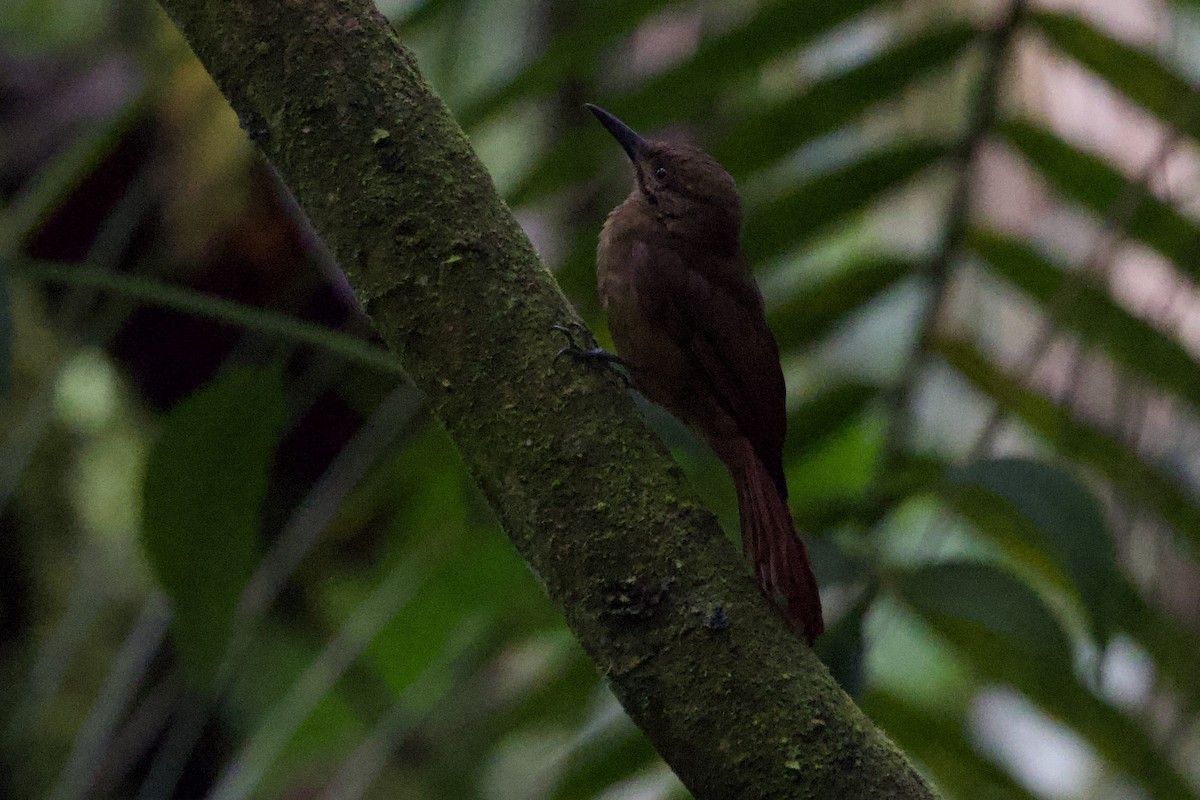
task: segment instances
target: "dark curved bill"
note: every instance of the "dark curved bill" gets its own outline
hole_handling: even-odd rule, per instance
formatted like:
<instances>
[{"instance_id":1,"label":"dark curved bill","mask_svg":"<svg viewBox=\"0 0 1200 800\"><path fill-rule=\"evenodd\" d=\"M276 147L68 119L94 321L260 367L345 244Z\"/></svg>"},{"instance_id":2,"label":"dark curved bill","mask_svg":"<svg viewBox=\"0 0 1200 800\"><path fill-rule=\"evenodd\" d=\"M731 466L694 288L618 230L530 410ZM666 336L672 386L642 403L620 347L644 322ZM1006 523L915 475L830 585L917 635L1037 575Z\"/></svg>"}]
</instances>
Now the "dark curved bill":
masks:
<instances>
[{"instance_id":1,"label":"dark curved bill","mask_svg":"<svg viewBox=\"0 0 1200 800\"><path fill-rule=\"evenodd\" d=\"M628 126L616 117L598 106L585 103L585 107L589 109L619 143L632 161L636 162L638 155L645 147L645 140Z\"/></svg>"}]
</instances>

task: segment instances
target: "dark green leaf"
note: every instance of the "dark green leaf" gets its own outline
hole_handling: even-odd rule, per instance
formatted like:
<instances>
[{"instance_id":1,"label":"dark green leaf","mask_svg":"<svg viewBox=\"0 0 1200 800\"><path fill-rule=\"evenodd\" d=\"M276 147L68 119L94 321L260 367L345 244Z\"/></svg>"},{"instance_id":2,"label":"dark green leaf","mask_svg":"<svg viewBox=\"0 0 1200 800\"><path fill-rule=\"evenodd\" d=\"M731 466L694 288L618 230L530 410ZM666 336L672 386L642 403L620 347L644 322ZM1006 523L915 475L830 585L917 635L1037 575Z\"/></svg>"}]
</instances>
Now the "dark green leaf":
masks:
<instances>
[{"instance_id":1,"label":"dark green leaf","mask_svg":"<svg viewBox=\"0 0 1200 800\"><path fill-rule=\"evenodd\" d=\"M1079 16L1045 11L1039 11L1030 15L1046 37L1064 52L1103 78L1115 88L1165 122L1186 132L1193 137L1200 138L1200 92L1186 79L1178 75L1152 55L1117 41L1096 30Z\"/></svg>"},{"instance_id":2,"label":"dark green leaf","mask_svg":"<svg viewBox=\"0 0 1200 800\"><path fill-rule=\"evenodd\" d=\"M1127 579L1123 579L1115 588L1113 606L1120 615L1119 627L1125 631L1143 648L1153 661L1156 672L1170 682L1171 690L1179 693L1183 700L1184 712L1192 715L1200 705L1200 670L1196 670L1196 654L1200 652L1200 635L1174 618L1167 612L1147 602Z\"/></svg>"},{"instance_id":3,"label":"dark green leaf","mask_svg":"<svg viewBox=\"0 0 1200 800\"><path fill-rule=\"evenodd\" d=\"M143 544L162 587L174 602L174 631L181 661L190 680L200 685L210 678L224 652L240 595L259 558L260 514L274 452L287 417L278 371L240 368L231 370L178 405L167 415L160 435L149 455L143 493Z\"/></svg>"},{"instance_id":4,"label":"dark green leaf","mask_svg":"<svg viewBox=\"0 0 1200 800\"><path fill-rule=\"evenodd\" d=\"M421 26L435 19L443 12L452 9L465 7L470 4L470 0L426 0L408 9L400 16L393 19L393 23L398 30L407 31Z\"/></svg>"},{"instance_id":5,"label":"dark green leaf","mask_svg":"<svg viewBox=\"0 0 1200 800\"><path fill-rule=\"evenodd\" d=\"M365 655L382 681L398 694L422 674L444 649L447 638L468 618L494 619L510 633L542 630L560 622L513 547L495 529L491 518L477 515L475 491L467 480L453 444L439 426L430 426L406 445L370 487L364 487L342 507L356 503L355 516L391 520L383 540L388 548L371 559L381 575L403 560L418 559L422 583L366 648ZM358 565L338 584L325 575L321 582L331 589L327 594L330 618L343 619L373 588L362 581L364 567Z\"/></svg>"},{"instance_id":6,"label":"dark green leaf","mask_svg":"<svg viewBox=\"0 0 1200 800\"><path fill-rule=\"evenodd\" d=\"M459 112L456 116L464 129L471 129L522 98L530 96L549 96L559 89L565 80L598 72L596 64L601 55L618 37L632 33L647 16L669 4L670 0L607 0L603 2L580 3L571 25L552 38L546 50L526 65L509 80ZM586 116L581 108L581 117Z\"/></svg>"},{"instance_id":7,"label":"dark green leaf","mask_svg":"<svg viewBox=\"0 0 1200 800\"><path fill-rule=\"evenodd\" d=\"M1134 721L1102 702L1078 682L1074 674L1068 640L1055 619L1029 587L996 568L981 564L956 563L933 565L890 577L902 600L942 638L950 643L983 679L1013 685L1052 717L1062 721L1086 740L1102 758L1138 782L1155 797L1192 798L1196 796L1188 784Z\"/></svg>"},{"instance_id":8,"label":"dark green leaf","mask_svg":"<svg viewBox=\"0 0 1200 800\"><path fill-rule=\"evenodd\" d=\"M860 383L848 383L833 387L808 399L788 416L788 434L784 449L789 459L797 459L820 447L845 426L862 415L868 406L878 395L878 387Z\"/></svg>"},{"instance_id":9,"label":"dark green leaf","mask_svg":"<svg viewBox=\"0 0 1200 800\"><path fill-rule=\"evenodd\" d=\"M11 371L13 319L8 287L9 281L9 261L0 253L0 396L8 394Z\"/></svg>"},{"instance_id":10,"label":"dark green leaf","mask_svg":"<svg viewBox=\"0 0 1200 800\"><path fill-rule=\"evenodd\" d=\"M1098 345L1117 361L1136 372L1146 380L1189 401L1195 407L1200 409L1200 367L1180 344L1115 304L1106 292L1090 283L1086 276L1070 274L1024 242L994 232L976 231L968 236L968 245L990 268L993 273L1007 280L1053 312L1061 324L1077 332L1086 343Z\"/></svg>"},{"instance_id":11,"label":"dark green leaf","mask_svg":"<svg viewBox=\"0 0 1200 800\"><path fill-rule=\"evenodd\" d=\"M805 498L803 503L792 503L793 518L799 531L819 533L843 525L855 525L862 529L869 529L886 515L887 504L862 495L816 498ZM888 496L887 501L897 499Z\"/></svg>"},{"instance_id":12,"label":"dark green leaf","mask_svg":"<svg viewBox=\"0 0 1200 800\"><path fill-rule=\"evenodd\" d=\"M866 601L873 600L877 593L876 566L873 562L873 555L865 543L856 537L826 536L806 537L806 545L816 573L822 586L849 585L868 588ZM808 529L800 528L803 537Z\"/></svg>"},{"instance_id":13,"label":"dark green leaf","mask_svg":"<svg viewBox=\"0 0 1200 800\"><path fill-rule=\"evenodd\" d=\"M906 500L914 495L935 492L947 468L945 464L931 457L906 454L889 470L866 481L861 476L855 486L860 490L831 496L806 498L802 503L792 503L792 511L799 530L821 532L838 527L851 526L864 531L870 531ZM784 463L790 474L795 465L790 460ZM867 456L873 460L878 457L878 448ZM814 563L823 556L814 552ZM814 550L820 551L821 545L814 545ZM873 419L878 419L879 414L873 414Z\"/></svg>"},{"instance_id":14,"label":"dark green leaf","mask_svg":"<svg viewBox=\"0 0 1200 800\"><path fill-rule=\"evenodd\" d=\"M745 222L742 244L751 263L761 262L793 250L809 239L864 208L883 195L904 185L940 159L948 151L944 146L927 142L911 142L872 152L846 165L795 186L783 196L760 206Z\"/></svg>"},{"instance_id":15,"label":"dark green leaf","mask_svg":"<svg viewBox=\"0 0 1200 800\"><path fill-rule=\"evenodd\" d=\"M792 503L793 514L799 530L819 532L840 526L851 525L866 530L873 528L897 506L912 495L933 492L940 482L946 466L932 458L910 455L903 457L899 464L870 484L869 490L856 495L807 499L804 503ZM789 461L785 465L790 471L794 465ZM821 554L814 552L814 564ZM813 551L821 549L819 545L814 545Z\"/></svg>"},{"instance_id":16,"label":"dark green leaf","mask_svg":"<svg viewBox=\"0 0 1200 800\"><path fill-rule=\"evenodd\" d=\"M651 79L630 93L606 93L593 100L643 133L650 134L658 127L698 116L709 117L713 102L723 89L743 77L755 74L762 66L878 3L871 0L818 0L808 3L800 14L791 0L776 0L749 17L743 26L705 40L691 59ZM600 131L599 135L582 133L564 136L537 162L506 199L515 206L573 184L593 174L606 157L621 158L610 139ZM537 83L545 95L557 89L562 79L562 72L548 72L545 76L530 78L519 76L513 83ZM575 63L593 48L589 41L554 47L563 51L562 57ZM465 127L474 124L481 112L493 110L494 100L490 98L459 116ZM590 116L580 109L580 120L591 127ZM605 11L614 18L607 24L614 25L618 15ZM793 147L799 144L799 139L792 136Z\"/></svg>"},{"instance_id":17,"label":"dark green leaf","mask_svg":"<svg viewBox=\"0 0 1200 800\"><path fill-rule=\"evenodd\" d=\"M995 400L1001 409L1016 416L1067 456L1092 466L1132 499L1152 509L1195 545L1200 547L1200 512L1190 492L1162 468L1145 463L1119 441L1088 423L1078 420L1043 396L1025 387L992 364L972 345L963 341L942 339L935 343L934 350L980 391Z\"/></svg>"},{"instance_id":18,"label":"dark green leaf","mask_svg":"<svg viewBox=\"0 0 1200 800\"><path fill-rule=\"evenodd\" d=\"M528 172L518 180L505 199L512 207L521 206L594 177L599 166L608 160L626 170L628 162L609 136L602 129L594 130L583 128L572 135L561 138L552 148L536 161ZM632 182L632 170L628 176Z\"/></svg>"},{"instance_id":19,"label":"dark green leaf","mask_svg":"<svg viewBox=\"0 0 1200 800\"><path fill-rule=\"evenodd\" d=\"M883 434L882 412L863 414L840 427L831 429L830 434L820 446L801 453L787 462L786 471L792 504L810 509L814 506L823 506L829 503L857 503L874 484L874 464L882 444Z\"/></svg>"},{"instance_id":20,"label":"dark green leaf","mask_svg":"<svg viewBox=\"0 0 1200 800\"><path fill-rule=\"evenodd\" d=\"M703 41L694 56L677 67L652 78L636 90L622 97L610 110L619 115L626 111L640 111L640 124L650 126L673 122L709 111L719 91L744 76L757 74L760 69L774 60L796 50L816 37L870 9L889 8L893 3L876 0L809 0L801 10L793 0L774 0L760 6L744 25Z\"/></svg>"},{"instance_id":21,"label":"dark green leaf","mask_svg":"<svg viewBox=\"0 0 1200 800\"><path fill-rule=\"evenodd\" d=\"M955 61L977 37L976 31L968 26L958 24L926 32L883 51L868 61L817 83L798 95L768 108L764 112L740 117L711 152L733 175L748 174L769 165L806 142L831 132L862 115L866 110L891 99L911 86L919 78Z\"/></svg>"},{"instance_id":22,"label":"dark green leaf","mask_svg":"<svg viewBox=\"0 0 1200 800\"><path fill-rule=\"evenodd\" d=\"M913 611L966 656L988 660L999 675L1018 676L1029 663L1040 662L1044 670L1071 671L1071 654L1069 642L1060 625L1033 590L1013 576L991 565L979 563L956 562L935 564L890 575L889 584Z\"/></svg>"},{"instance_id":23,"label":"dark green leaf","mask_svg":"<svg viewBox=\"0 0 1200 800\"><path fill-rule=\"evenodd\" d=\"M873 590L866 593L832 625L825 632L815 645L815 650L822 661L829 669L844 691L853 697L859 697L865 685L865 643L863 631L864 618L876 594Z\"/></svg>"},{"instance_id":24,"label":"dark green leaf","mask_svg":"<svg viewBox=\"0 0 1200 800\"><path fill-rule=\"evenodd\" d=\"M1025 791L1005 772L969 745L972 738L968 724L961 713L945 709L924 709L897 696L876 689L867 692L858 702L864 711L904 749L928 769L938 784L949 796L977 800L1034 800L1034 796Z\"/></svg>"},{"instance_id":25,"label":"dark green leaf","mask_svg":"<svg viewBox=\"0 0 1200 800\"><path fill-rule=\"evenodd\" d=\"M823 338L852 312L871 301L908 275L916 273L918 268L911 262L897 258L877 257L862 260L849 264L832 275L794 292L779 305L769 309L769 319L781 351L809 345Z\"/></svg>"},{"instance_id":26,"label":"dark green leaf","mask_svg":"<svg viewBox=\"0 0 1200 800\"><path fill-rule=\"evenodd\" d=\"M1157 251L1176 264L1178 268L1194 278L1200 279L1200 227L1169 205L1149 195L1139 187L1130 186L1130 181L1103 158L1077 149L1043 127L1029 121L1013 120L999 126L1000 133L1056 188L1069 198L1106 220L1116 215L1121 228L1127 235ZM1127 204L1133 213L1123 213Z\"/></svg>"},{"instance_id":27,"label":"dark green leaf","mask_svg":"<svg viewBox=\"0 0 1200 800\"><path fill-rule=\"evenodd\" d=\"M976 462L950 472L946 477L945 497L985 533L993 533L1005 544L1011 532L1017 534L1016 550L1034 552L1031 562L1047 560L1070 582L1092 624L1097 646L1102 648L1113 630L1116 611L1113 606L1119 575L1115 567L1116 547L1097 499L1070 474L1045 463L1019 458L1005 458Z\"/></svg>"},{"instance_id":28,"label":"dark green leaf","mask_svg":"<svg viewBox=\"0 0 1200 800\"><path fill-rule=\"evenodd\" d=\"M324 643L317 637L306 638L292 630L268 622L257 630L253 647L247 648L244 662L229 690L231 703L248 725L251 720L262 721L282 700L318 656ZM325 754L341 757L363 733L363 720L349 701L348 694L335 689L322 697L290 740L281 761L298 766L298 762Z\"/></svg>"}]
</instances>

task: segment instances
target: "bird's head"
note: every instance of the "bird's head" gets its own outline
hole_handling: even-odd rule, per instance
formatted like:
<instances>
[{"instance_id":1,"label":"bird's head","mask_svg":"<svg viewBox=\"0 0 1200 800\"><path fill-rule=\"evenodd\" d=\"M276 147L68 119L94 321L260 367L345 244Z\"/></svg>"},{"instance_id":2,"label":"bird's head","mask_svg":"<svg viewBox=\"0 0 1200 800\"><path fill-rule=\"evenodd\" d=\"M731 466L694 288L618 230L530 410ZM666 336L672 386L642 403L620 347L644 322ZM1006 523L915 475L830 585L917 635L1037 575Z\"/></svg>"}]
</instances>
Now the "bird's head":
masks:
<instances>
[{"instance_id":1,"label":"bird's head","mask_svg":"<svg viewBox=\"0 0 1200 800\"><path fill-rule=\"evenodd\" d=\"M713 158L699 148L688 144L647 140L609 112L588 103L588 108L624 149L634 167L636 184L634 192L644 200L666 224L676 221L703 223L718 217L729 217L736 228L739 215L739 201L734 180Z\"/></svg>"}]
</instances>

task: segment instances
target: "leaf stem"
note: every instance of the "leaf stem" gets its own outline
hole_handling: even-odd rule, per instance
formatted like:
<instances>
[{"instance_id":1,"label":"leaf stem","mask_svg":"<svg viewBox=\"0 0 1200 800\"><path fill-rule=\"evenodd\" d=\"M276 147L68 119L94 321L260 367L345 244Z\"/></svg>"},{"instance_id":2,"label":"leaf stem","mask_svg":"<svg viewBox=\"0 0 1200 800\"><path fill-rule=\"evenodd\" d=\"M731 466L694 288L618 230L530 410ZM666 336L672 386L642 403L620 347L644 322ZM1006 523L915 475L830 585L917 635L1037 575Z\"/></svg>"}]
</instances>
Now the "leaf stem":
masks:
<instances>
[{"instance_id":1,"label":"leaf stem","mask_svg":"<svg viewBox=\"0 0 1200 800\"><path fill-rule=\"evenodd\" d=\"M206 317L217 321L321 348L354 362L382 372L401 376L405 374L397 359L389 352L351 335L275 312L248 306L139 276L116 273L109 270L89 266L25 259L19 259L8 262L14 275L38 282L93 287L141 301L148 304Z\"/></svg>"}]
</instances>

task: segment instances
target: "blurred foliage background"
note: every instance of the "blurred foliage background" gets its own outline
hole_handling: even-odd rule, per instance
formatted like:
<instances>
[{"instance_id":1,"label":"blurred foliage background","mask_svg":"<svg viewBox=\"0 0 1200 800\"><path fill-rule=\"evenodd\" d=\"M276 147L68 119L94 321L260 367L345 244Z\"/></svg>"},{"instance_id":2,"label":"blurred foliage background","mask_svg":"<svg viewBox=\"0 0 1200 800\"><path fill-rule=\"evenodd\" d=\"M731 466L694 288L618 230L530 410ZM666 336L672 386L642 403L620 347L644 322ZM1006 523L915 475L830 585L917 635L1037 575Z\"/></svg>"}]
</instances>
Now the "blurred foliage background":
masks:
<instances>
[{"instance_id":1,"label":"blurred foliage background","mask_svg":"<svg viewBox=\"0 0 1200 800\"><path fill-rule=\"evenodd\" d=\"M745 245L763 287L789 381L790 431L786 454L793 509L813 548L831 627L817 649L846 689L951 798L1200 798L1200 184L1200 4L1193 0L803 0L420 0L380 3L463 125L550 268L604 340L593 282L594 243L606 213L629 188L621 152L581 106L595 101L645 133L691 138L709 148L740 181ZM8 0L0 11L0 797L670 798L688 795L620 711L471 486L452 448L357 309L341 275L164 15L147 0ZM719 462L674 422L649 406L645 412L729 530L736 529L735 497Z\"/></svg>"}]
</instances>

